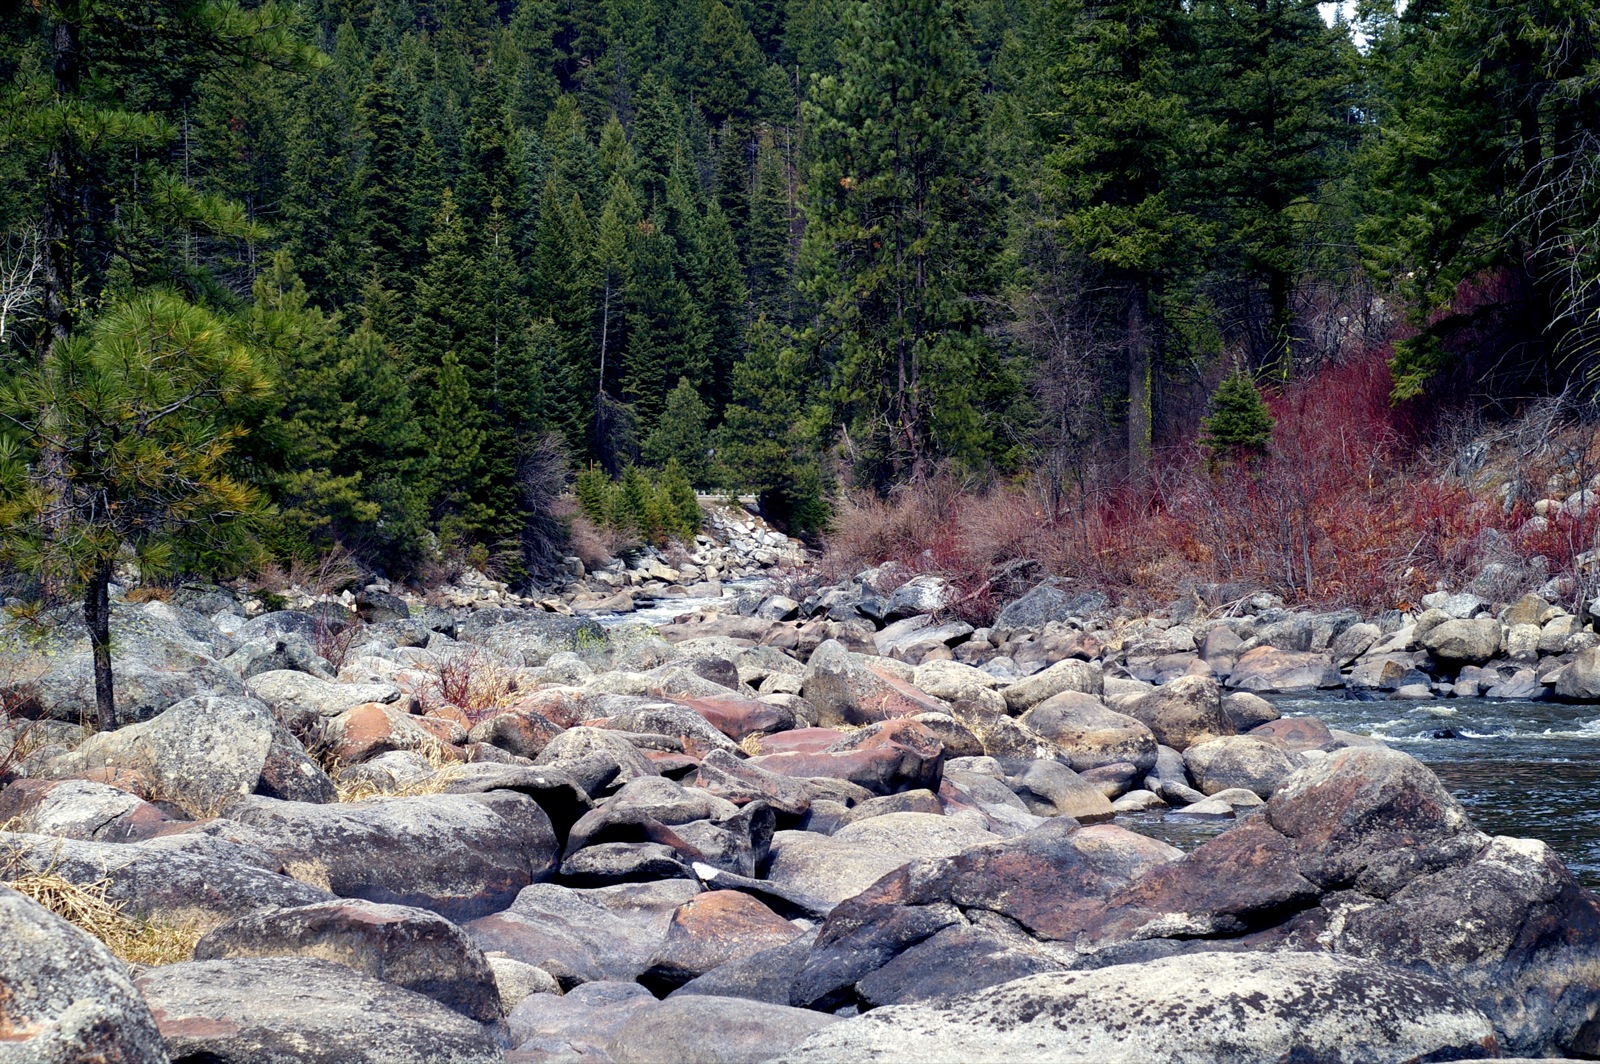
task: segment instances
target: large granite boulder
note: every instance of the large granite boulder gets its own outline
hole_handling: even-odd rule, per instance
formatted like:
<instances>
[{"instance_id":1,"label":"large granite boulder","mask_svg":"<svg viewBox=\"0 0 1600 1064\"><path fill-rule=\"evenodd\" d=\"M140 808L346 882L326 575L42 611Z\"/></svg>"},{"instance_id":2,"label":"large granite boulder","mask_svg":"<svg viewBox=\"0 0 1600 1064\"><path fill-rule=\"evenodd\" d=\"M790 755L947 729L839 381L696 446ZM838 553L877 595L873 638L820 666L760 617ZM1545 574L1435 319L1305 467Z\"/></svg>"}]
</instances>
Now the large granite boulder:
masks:
<instances>
[{"instance_id":1,"label":"large granite boulder","mask_svg":"<svg viewBox=\"0 0 1600 1064\"><path fill-rule=\"evenodd\" d=\"M200 961L252 957L311 957L338 963L389 983L425 995L478 1022L492 1024L503 1018L495 975L481 951L461 928L432 912L404 906L378 904L353 898L248 914L210 931L197 944L193 958Z\"/></svg>"},{"instance_id":2,"label":"large granite boulder","mask_svg":"<svg viewBox=\"0 0 1600 1064\"><path fill-rule=\"evenodd\" d=\"M174 1059L222 1064L391 1064L398 1061L426 1061L441 1064L494 1064L504 1057L489 1029L430 998L335 963L306 957L257 957L189 962L153 968L136 981L154 1015L167 1048Z\"/></svg>"},{"instance_id":3,"label":"large granite boulder","mask_svg":"<svg viewBox=\"0 0 1600 1064\"><path fill-rule=\"evenodd\" d=\"M837 640L826 640L811 654L801 684L801 694L816 713L816 723L825 727L867 725L898 717L912 716L923 712L948 712L948 704L923 692L870 659L850 652Z\"/></svg>"},{"instance_id":4,"label":"large granite boulder","mask_svg":"<svg viewBox=\"0 0 1600 1064\"><path fill-rule=\"evenodd\" d=\"M1422 638L1422 645L1440 665L1446 668L1458 668L1464 665L1480 665L1490 660L1499 652L1501 644L1501 623L1493 617L1473 620L1450 620L1434 626Z\"/></svg>"},{"instance_id":5,"label":"large granite boulder","mask_svg":"<svg viewBox=\"0 0 1600 1064\"><path fill-rule=\"evenodd\" d=\"M679 1064L756 1064L795 1046L813 1033L839 1022L836 1017L781 1005L726 997L683 996L631 1011L606 1047L614 1064L655 1064L668 1060Z\"/></svg>"},{"instance_id":6,"label":"large granite boulder","mask_svg":"<svg viewBox=\"0 0 1600 1064\"><path fill-rule=\"evenodd\" d=\"M1231 788L1246 788L1264 799L1270 797L1282 782L1295 772L1298 766L1282 748L1261 738L1250 736L1229 736L1197 743L1183 752L1185 765L1198 790L1209 796Z\"/></svg>"},{"instance_id":7,"label":"large granite boulder","mask_svg":"<svg viewBox=\"0 0 1600 1064\"><path fill-rule=\"evenodd\" d=\"M329 892L252 864L245 848L212 842L205 854L164 847L165 839L129 844L83 842L40 835L0 832L0 850L14 867L40 873L48 870L82 887L104 882L107 900L122 906L128 916L177 925L213 926L242 914L270 907L304 905L331 899ZM230 857L216 856L231 851Z\"/></svg>"},{"instance_id":8,"label":"large granite boulder","mask_svg":"<svg viewBox=\"0 0 1600 1064\"><path fill-rule=\"evenodd\" d=\"M56 781L43 779L19 779L0 791L0 824L8 824L13 831L97 842L133 842L155 836L177 822L156 806L130 793L108 785L80 779Z\"/></svg>"},{"instance_id":9,"label":"large granite boulder","mask_svg":"<svg viewBox=\"0 0 1600 1064\"><path fill-rule=\"evenodd\" d=\"M104 945L70 923L14 891L0 885L0 1061L35 1064L74 1064L97 1061L107 1064L166 1064L168 1057L149 1007L133 985L128 969Z\"/></svg>"},{"instance_id":10,"label":"large granite boulder","mask_svg":"<svg viewBox=\"0 0 1600 1064\"><path fill-rule=\"evenodd\" d=\"M1340 686L1339 672L1330 655L1325 653L1288 651L1269 646L1258 646L1239 657L1227 679L1230 687L1258 693L1288 692Z\"/></svg>"},{"instance_id":11,"label":"large granite boulder","mask_svg":"<svg viewBox=\"0 0 1600 1064\"><path fill-rule=\"evenodd\" d=\"M1223 711L1221 690L1214 678L1186 675L1146 694L1125 705L1126 714L1148 727L1159 744L1182 751L1195 743L1233 733L1232 725Z\"/></svg>"},{"instance_id":12,"label":"large granite boulder","mask_svg":"<svg viewBox=\"0 0 1600 1064\"><path fill-rule=\"evenodd\" d=\"M197 817L214 816L229 799L254 794L294 801L318 803L333 801L335 794L333 783L290 732L261 703L250 697L195 697L172 706L148 721L92 736L55 768L70 766L77 771L104 770L132 772L147 783L151 796L171 801Z\"/></svg>"},{"instance_id":13,"label":"large granite boulder","mask_svg":"<svg viewBox=\"0 0 1600 1064\"><path fill-rule=\"evenodd\" d=\"M419 907L458 921L503 909L528 885L549 878L555 867L556 841L548 817L534 799L513 791L493 791L483 794L436 795L381 799L327 806L251 797L234 801L225 812L230 819L256 830L292 876L341 896Z\"/></svg>"},{"instance_id":14,"label":"large granite boulder","mask_svg":"<svg viewBox=\"0 0 1600 1064\"><path fill-rule=\"evenodd\" d=\"M1133 763L1143 775L1155 765L1157 741L1150 728L1138 719L1108 709L1097 699L1079 692L1063 692L1037 705L1021 716L1020 723L1033 733L1049 740L1064 753L1071 767L1078 772L1119 763Z\"/></svg>"},{"instance_id":15,"label":"large granite boulder","mask_svg":"<svg viewBox=\"0 0 1600 1064\"><path fill-rule=\"evenodd\" d=\"M1363 1064L1370 1061L1471 1059L1496 1056L1496 1038L1487 1018L1445 980L1369 962L1316 954L1287 953L1253 956L1215 954L1119 966L1093 971L1037 975L940 1002L884 1008L820 1031L778 1059L786 1064L921 1060L1036 1062L1170 1061L1176 1064L1251 1064L1266 1060Z\"/></svg>"}]
</instances>

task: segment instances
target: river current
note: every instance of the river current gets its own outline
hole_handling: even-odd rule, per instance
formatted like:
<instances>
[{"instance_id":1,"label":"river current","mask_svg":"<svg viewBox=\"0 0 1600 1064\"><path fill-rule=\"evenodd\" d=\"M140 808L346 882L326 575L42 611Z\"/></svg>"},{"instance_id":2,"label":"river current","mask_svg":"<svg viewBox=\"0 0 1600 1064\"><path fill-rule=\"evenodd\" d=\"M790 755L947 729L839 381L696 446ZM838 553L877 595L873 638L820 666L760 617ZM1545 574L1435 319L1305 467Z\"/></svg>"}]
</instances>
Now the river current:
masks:
<instances>
[{"instance_id":1,"label":"river current","mask_svg":"<svg viewBox=\"0 0 1600 1064\"><path fill-rule=\"evenodd\" d=\"M1426 763L1460 800L1479 829L1492 834L1539 838L1551 846L1586 887L1600 887L1600 705L1466 699L1415 701L1362 701L1333 696L1284 697L1274 700L1284 716L1315 715L1334 728L1377 737ZM1137 818L1127 825L1188 849L1232 823L1196 821L1177 810Z\"/></svg>"}]
</instances>

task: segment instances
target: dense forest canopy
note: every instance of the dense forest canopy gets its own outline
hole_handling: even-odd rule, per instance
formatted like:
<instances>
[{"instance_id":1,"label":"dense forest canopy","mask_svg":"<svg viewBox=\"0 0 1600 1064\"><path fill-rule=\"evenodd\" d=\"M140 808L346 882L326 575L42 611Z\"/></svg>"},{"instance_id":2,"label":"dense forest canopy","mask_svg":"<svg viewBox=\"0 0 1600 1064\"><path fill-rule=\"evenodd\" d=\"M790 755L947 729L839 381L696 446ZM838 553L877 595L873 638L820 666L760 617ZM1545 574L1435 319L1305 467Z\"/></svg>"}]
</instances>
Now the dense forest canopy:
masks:
<instances>
[{"instance_id":1,"label":"dense forest canopy","mask_svg":"<svg viewBox=\"0 0 1600 1064\"><path fill-rule=\"evenodd\" d=\"M989 477L1039 476L1056 493L1147 478L1162 446L1195 442L1217 385L1278 387L1365 352L1392 350L1394 398L1494 400L1590 387L1600 357L1600 7L1587 0L1415 0L1328 23L1313 0L391 0L37 0L0 15L1 344L10 377L36 375L142 299L192 304L252 359L269 386L206 407L228 479L260 491L258 539L280 558L342 546L396 576L442 551L471 554L517 576L549 562L551 485L583 468L668 467L703 490L758 491L772 516L804 531L824 522L823 497L842 482L880 492L943 468ZM7 455L37 471L46 539L57 438L13 418Z\"/></svg>"}]
</instances>

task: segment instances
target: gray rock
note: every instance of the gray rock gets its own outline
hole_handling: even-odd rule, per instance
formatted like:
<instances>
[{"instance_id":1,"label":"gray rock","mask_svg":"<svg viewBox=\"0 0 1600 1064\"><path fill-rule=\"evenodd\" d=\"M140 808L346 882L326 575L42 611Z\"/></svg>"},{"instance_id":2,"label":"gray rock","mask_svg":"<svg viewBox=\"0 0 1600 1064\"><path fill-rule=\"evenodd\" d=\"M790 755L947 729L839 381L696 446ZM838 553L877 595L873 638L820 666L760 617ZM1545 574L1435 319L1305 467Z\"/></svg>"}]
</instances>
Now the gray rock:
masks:
<instances>
[{"instance_id":1,"label":"gray rock","mask_svg":"<svg viewBox=\"0 0 1600 1064\"><path fill-rule=\"evenodd\" d=\"M836 903L859 893L891 871L905 864L911 858L867 846L850 844L830 837L802 831L779 831L772 838L768 879L782 888L830 903Z\"/></svg>"},{"instance_id":2,"label":"gray rock","mask_svg":"<svg viewBox=\"0 0 1600 1064\"><path fill-rule=\"evenodd\" d=\"M624 781L658 775L650 761L631 743L618 732L585 726L569 728L551 740L534 760L535 765L557 768L596 756L617 768L610 779Z\"/></svg>"},{"instance_id":3,"label":"gray rock","mask_svg":"<svg viewBox=\"0 0 1600 1064\"><path fill-rule=\"evenodd\" d=\"M1019 773L1006 781L1033 814L1050 817L1067 817L1084 822L1110 819L1114 814L1110 801L1101 790L1058 761L1035 759Z\"/></svg>"},{"instance_id":4,"label":"gray rock","mask_svg":"<svg viewBox=\"0 0 1600 1064\"><path fill-rule=\"evenodd\" d=\"M1364 623L1356 623L1345 629L1334 641L1330 649L1334 663L1339 666L1347 665L1368 651L1382 635L1381 630L1375 625Z\"/></svg>"},{"instance_id":5,"label":"gray rock","mask_svg":"<svg viewBox=\"0 0 1600 1064\"><path fill-rule=\"evenodd\" d=\"M1501 638L1501 624L1491 617L1478 620L1449 620L1432 627L1422 638L1422 644L1436 661L1447 668L1454 668L1468 664L1482 664L1495 656L1499 651Z\"/></svg>"},{"instance_id":6,"label":"gray rock","mask_svg":"<svg viewBox=\"0 0 1600 1064\"><path fill-rule=\"evenodd\" d=\"M136 982L152 1008L169 1052L178 1060L201 1060L217 1064L390 1064L397 1061L426 1061L441 1064L490 1064L504 1058L501 1050L485 1027L426 997L337 964L309 958L270 957L181 963L151 969Z\"/></svg>"},{"instance_id":7,"label":"gray rock","mask_svg":"<svg viewBox=\"0 0 1600 1064\"><path fill-rule=\"evenodd\" d=\"M1279 786L1299 767L1282 748L1259 738L1248 736L1228 736L1199 743L1185 750L1184 762L1198 790L1209 796L1231 788L1244 788L1263 798L1270 798Z\"/></svg>"},{"instance_id":8,"label":"gray rock","mask_svg":"<svg viewBox=\"0 0 1600 1064\"><path fill-rule=\"evenodd\" d=\"M522 888L549 877L555 867L556 841L548 817L533 799L511 791L376 799L327 807L255 797L236 800L226 810L226 816L266 834L268 848L295 877L341 896L420 907L458 921L506 908Z\"/></svg>"},{"instance_id":9,"label":"gray rock","mask_svg":"<svg viewBox=\"0 0 1600 1064\"><path fill-rule=\"evenodd\" d=\"M924 574L912 578L893 591L888 597L884 612L884 617L902 617L911 615L932 613L944 608L950 600L953 592L948 581L936 575Z\"/></svg>"},{"instance_id":10,"label":"gray rock","mask_svg":"<svg viewBox=\"0 0 1600 1064\"><path fill-rule=\"evenodd\" d=\"M15 781L0 794L0 824L9 824L14 831L101 842L131 842L151 837L175 822L155 806L127 792L107 785L80 779L56 781L24 779Z\"/></svg>"},{"instance_id":11,"label":"gray rock","mask_svg":"<svg viewBox=\"0 0 1600 1064\"><path fill-rule=\"evenodd\" d=\"M619 981L597 981L579 986L563 996L539 995L525 999L508 1017L512 1041L521 1054L534 1060L575 1060L600 1064L611 1061L607 1046L635 1012L652 1007L657 999L646 989L637 983Z\"/></svg>"},{"instance_id":12,"label":"gray rock","mask_svg":"<svg viewBox=\"0 0 1600 1064\"><path fill-rule=\"evenodd\" d=\"M251 913L212 930L197 943L193 958L198 961L256 957L312 957L337 963L428 997L479 1023L491 1024L503 1019L496 977L482 953L462 929L434 913L412 907L379 904L355 899L343 899L306 906Z\"/></svg>"},{"instance_id":13,"label":"gray rock","mask_svg":"<svg viewBox=\"0 0 1600 1064\"><path fill-rule=\"evenodd\" d=\"M0 1060L12 1064L73 1064L96 1061L119 1064L165 1064L169 1059L149 1007L135 988L126 966L99 941L13 890L0 885Z\"/></svg>"},{"instance_id":14,"label":"gray rock","mask_svg":"<svg viewBox=\"0 0 1600 1064\"><path fill-rule=\"evenodd\" d=\"M1424 975L1328 955L1286 953L1250 955L1210 954L1109 967L1095 971L1037 975L939 1003L882 1008L823 1030L778 1059L786 1064L877 1061L952 1060L1021 1062L1162 1060L1183 1064L1251 1064L1263 1060L1313 1060L1335 1064L1380 1060L1459 1059L1494 1055L1496 1038L1488 1019L1447 983Z\"/></svg>"},{"instance_id":15,"label":"gray rock","mask_svg":"<svg viewBox=\"0 0 1600 1064\"><path fill-rule=\"evenodd\" d=\"M610 648L611 641L606 629L593 620L511 609L478 609L458 624L454 638L484 647L514 664L529 667L543 666L553 655L564 651L598 655Z\"/></svg>"},{"instance_id":16,"label":"gray rock","mask_svg":"<svg viewBox=\"0 0 1600 1064\"><path fill-rule=\"evenodd\" d=\"M1080 772L1116 763L1134 763L1143 774L1155 765L1157 742L1151 730L1138 719L1107 709L1098 699L1073 691L1057 695L1033 707L1021 717L1019 723L1034 733L1049 740L1065 754L1073 769Z\"/></svg>"},{"instance_id":17,"label":"gray rock","mask_svg":"<svg viewBox=\"0 0 1600 1064\"><path fill-rule=\"evenodd\" d=\"M1206 739L1230 734L1233 729L1221 708L1221 690L1215 680L1202 677L1184 677L1142 696L1125 707L1126 714L1147 726L1160 744L1180 750Z\"/></svg>"},{"instance_id":18,"label":"gray rock","mask_svg":"<svg viewBox=\"0 0 1600 1064\"><path fill-rule=\"evenodd\" d=\"M543 969L514 959L499 952L485 955L498 989L503 1008L509 1013L526 998L535 994L560 994L560 987L555 978Z\"/></svg>"},{"instance_id":19,"label":"gray rock","mask_svg":"<svg viewBox=\"0 0 1600 1064\"><path fill-rule=\"evenodd\" d=\"M132 771L145 777L153 791L197 817L214 816L225 802L237 796L255 794L306 802L329 802L335 797L332 782L289 732L255 699L224 696L195 698L176 704L149 721L89 737L75 753L85 769L107 768Z\"/></svg>"},{"instance_id":20,"label":"gray rock","mask_svg":"<svg viewBox=\"0 0 1600 1064\"><path fill-rule=\"evenodd\" d=\"M1242 733L1266 723L1280 718L1279 711L1267 700L1250 692L1234 691L1224 696L1221 705L1224 716L1236 732Z\"/></svg>"},{"instance_id":21,"label":"gray rock","mask_svg":"<svg viewBox=\"0 0 1600 1064\"><path fill-rule=\"evenodd\" d=\"M1575 653L1570 663L1563 669L1555 685L1554 692L1557 698L1568 701L1583 702L1600 701L1600 648L1589 648Z\"/></svg>"},{"instance_id":22,"label":"gray rock","mask_svg":"<svg viewBox=\"0 0 1600 1064\"><path fill-rule=\"evenodd\" d=\"M481 948L546 970L565 986L601 981L631 982L644 972L664 941L672 915L677 908L700 891L697 883L683 879L578 890L546 883L525 888L507 910L469 922L465 928Z\"/></svg>"},{"instance_id":23,"label":"gray rock","mask_svg":"<svg viewBox=\"0 0 1600 1064\"><path fill-rule=\"evenodd\" d=\"M318 654L310 642L301 635L287 634L273 638L262 638L247 642L221 661L221 665L245 681L264 672L286 670L303 672L331 682L335 678L331 663Z\"/></svg>"},{"instance_id":24,"label":"gray rock","mask_svg":"<svg viewBox=\"0 0 1600 1064\"><path fill-rule=\"evenodd\" d=\"M1099 697L1103 690L1103 673L1099 664L1073 659L1064 659L1034 675L1018 681L1005 688L1003 692L1007 705L1013 713L1019 714L1064 691L1074 691Z\"/></svg>"},{"instance_id":25,"label":"gray rock","mask_svg":"<svg viewBox=\"0 0 1600 1064\"><path fill-rule=\"evenodd\" d=\"M1268 646L1259 646L1240 656L1228 678L1229 687L1260 693L1287 692L1340 686L1339 672L1329 654L1321 653L1284 651Z\"/></svg>"},{"instance_id":26,"label":"gray rock","mask_svg":"<svg viewBox=\"0 0 1600 1064\"><path fill-rule=\"evenodd\" d=\"M1473 617L1488 605L1484 600L1473 594L1465 593L1434 592L1423 596L1421 601L1423 606L1430 610L1440 610L1452 619L1468 619Z\"/></svg>"},{"instance_id":27,"label":"gray rock","mask_svg":"<svg viewBox=\"0 0 1600 1064\"><path fill-rule=\"evenodd\" d=\"M1039 584L1022 596L1002 609L996 620L994 627L999 630L1024 629L1042 629L1050 622L1085 616L1109 605L1109 599L1097 592L1072 594L1047 584Z\"/></svg>"},{"instance_id":28,"label":"gray rock","mask_svg":"<svg viewBox=\"0 0 1600 1064\"><path fill-rule=\"evenodd\" d=\"M614 1064L655 1064L664 1060L683 1064L756 1064L791 1048L818 1031L839 1022L836 1017L783 1005L727 997L683 996L633 1010L607 1045Z\"/></svg>"},{"instance_id":29,"label":"gray rock","mask_svg":"<svg viewBox=\"0 0 1600 1064\"><path fill-rule=\"evenodd\" d=\"M402 693L397 686L387 683L336 683L301 672L289 670L261 672L250 678L246 685L254 696L260 699L281 716L303 714L330 718L363 703L389 704L400 700Z\"/></svg>"},{"instance_id":30,"label":"gray rock","mask_svg":"<svg viewBox=\"0 0 1600 1064\"><path fill-rule=\"evenodd\" d=\"M225 860L217 857L164 848L158 843L115 844L86 842L18 833L0 833L0 843L10 860L23 868L42 873L48 869L82 887L106 881L106 898L122 905L129 916L180 925L189 924L210 927L243 913L275 906L297 906L329 900L330 893L242 860Z\"/></svg>"},{"instance_id":31,"label":"gray rock","mask_svg":"<svg viewBox=\"0 0 1600 1064\"><path fill-rule=\"evenodd\" d=\"M291 635L313 642L321 632L336 633L349 626L352 619L342 609L337 613L329 611L317 612L294 610L284 610L265 613L244 622L235 635L240 644L262 639L276 639Z\"/></svg>"},{"instance_id":32,"label":"gray rock","mask_svg":"<svg viewBox=\"0 0 1600 1064\"><path fill-rule=\"evenodd\" d=\"M1005 936L977 926L959 924L943 928L927 940L911 947L855 984L862 1001L873 1006L894 1005L952 997L1037 974L1062 971L1066 965L1021 933Z\"/></svg>"},{"instance_id":33,"label":"gray rock","mask_svg":"<svg viewBox=\"0 0 1600 1064\"><path fill-rule=\"evenodd\" d=\"M800 970L815 939L815 931L808 931L789 942L718 966L686 983L669 994L669 998L697 995L740 998L780 1005L789 1005L793 980Z\"/></svg>"}]
</instances>

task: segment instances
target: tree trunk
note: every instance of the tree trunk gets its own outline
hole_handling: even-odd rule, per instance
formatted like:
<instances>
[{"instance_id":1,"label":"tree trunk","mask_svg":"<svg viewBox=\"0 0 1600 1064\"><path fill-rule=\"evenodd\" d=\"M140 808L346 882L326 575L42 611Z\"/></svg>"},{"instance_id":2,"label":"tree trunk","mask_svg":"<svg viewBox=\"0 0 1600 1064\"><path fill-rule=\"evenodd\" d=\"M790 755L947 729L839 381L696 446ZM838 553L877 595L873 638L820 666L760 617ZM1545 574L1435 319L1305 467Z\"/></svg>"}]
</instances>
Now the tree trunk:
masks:
<instances>
[{"instance_id":1,"label":"tree trunk","mask_svg":"<svg viewBox=\"0 0 1600 1064\"><path fill-rule=\"evenodd\" d=\"M92 649L98 722L100 731L111 731L117 727L117 721L111 664L109 623L110 619L109 586L112 574L110 564L103 564L97 568L89 579L85 593L84 614Z\"/></svg>"},{"instance_id":2,"label":"tree trunk","mask_svg":"<svg viewBox=\"0 0 1600 1064\"><path fill-rule=\"evenodd\" d=\"M1149 478L1152 446L1152 354L1148 320L1147 293L1143 286L1135 285L1130 293L1127 312L1127 347L1128 401L1127 426L1128 474L1130 481L1140 485Z\"/></svg>"}]
</instances>

